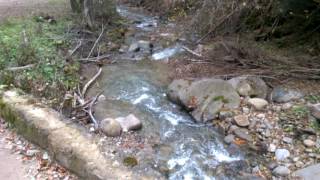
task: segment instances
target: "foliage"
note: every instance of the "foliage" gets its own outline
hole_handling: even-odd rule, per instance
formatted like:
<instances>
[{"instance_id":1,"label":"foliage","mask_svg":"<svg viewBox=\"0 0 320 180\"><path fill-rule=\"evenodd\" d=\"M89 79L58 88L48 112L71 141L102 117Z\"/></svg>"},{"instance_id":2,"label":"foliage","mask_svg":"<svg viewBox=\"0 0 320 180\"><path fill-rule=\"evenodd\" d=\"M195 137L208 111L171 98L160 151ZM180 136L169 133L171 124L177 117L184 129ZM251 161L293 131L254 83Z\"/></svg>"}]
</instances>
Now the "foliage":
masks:
<instances>
[{"instance_id":1,"label":"foliage","mask_svg":"<svg viewBox=\"0 0 320 180\"><path fill-rule=\"evenodd\" d=\"M0 25L0 47L0 84L14 85L37 94L41 93L46 96L53 98L67 90L74 88L77 83L77 74L79 67L78 63L66 62L63 54L69 45L68 38L65 34L66 26L72 22L68 19L60 19L55 23L50 23L46 21L39 21L39 17L38 17L21 20L17 19L8 21ZM35 64L34 68L21 71L17 71L13 72L6 70L9 67L14 67L27 65L29 64Z\"/></svg>"}]
</instances>

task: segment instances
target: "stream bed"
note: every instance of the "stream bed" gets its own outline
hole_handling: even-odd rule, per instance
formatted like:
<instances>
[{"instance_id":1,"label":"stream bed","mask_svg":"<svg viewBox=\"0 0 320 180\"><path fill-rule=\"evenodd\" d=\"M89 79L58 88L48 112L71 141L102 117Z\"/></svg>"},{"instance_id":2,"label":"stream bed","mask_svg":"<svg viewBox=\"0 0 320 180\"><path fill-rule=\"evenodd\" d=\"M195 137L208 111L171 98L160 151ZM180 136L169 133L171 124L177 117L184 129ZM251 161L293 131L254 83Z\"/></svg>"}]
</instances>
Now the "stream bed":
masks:
<instances>
[{"instance_id":1,"label":"stream bed","mask_svg":"<svg viewBox=\"0 0 320 180\"><path fill-rule=\"evenodd\" d=\"M106 100L97 104L95 110L97 119L122 117L133 114L141 120L143 124L143 129L137 132L140 136L146 139L157 139L157 143L150 145L151 151L144 150L133 152L125 151L121 154L133 154L137 157L139 164L136 170L142 173L147 172L153 176L149 169L151 169L155 172L159 172L160 176L173 180L192 179L206 180L213 179L238 179L238 172L246 168L244 161L245 155L237 148L226 148L223 142L223 137L210 125L194 123L192 118L178 106L170 102L166 95L166 88L171 81L169 77L171 69L162 60L183 52L180 48L179 44L174 44L149 54L145 54L145 58L139 61L121 60L124 55L119 56L115 64L108 65L103 67L103 74L97 83L99 87L94 87L92 91L97 92L102 90ZM130 8L119 6L118 11L122 17L129 19L139 35L134 37L137 42L148 32L155 30L160 24L156 18L134 12L130 12Z\"/></svg>"}]
</instances>

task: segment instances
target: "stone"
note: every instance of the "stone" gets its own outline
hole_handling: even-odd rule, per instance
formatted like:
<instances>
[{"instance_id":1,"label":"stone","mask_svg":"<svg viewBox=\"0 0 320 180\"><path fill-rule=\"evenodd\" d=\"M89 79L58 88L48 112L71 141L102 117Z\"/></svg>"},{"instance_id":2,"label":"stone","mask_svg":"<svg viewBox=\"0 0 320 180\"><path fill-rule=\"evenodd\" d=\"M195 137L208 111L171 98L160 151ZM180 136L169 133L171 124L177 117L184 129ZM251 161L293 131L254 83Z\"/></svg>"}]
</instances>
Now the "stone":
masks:
<instances>
[{"instance_id":1,"label":"stone","mask_svg":"<svg viewBox=\"0 0 320 180\"><path fill-rule=\"evenodd\" d=\"M244 96L255 97L264 99L267 97L268 87L264 81L261 78L253 76L239 76L241 77L236 77L229 80L228 83L230 83L237 91L240 95Z\"/></svg>"},{"instance_id":2,"label":"stone","mask_svg":"<svg viewBox=\"0 0 320 180\"><path fill-rule=\"evenodd\" d=\"M252 137L251 136L250 134L249 136L249 132L245 130L238 128L240 129L235 129L234 132L235 135L240 138L248 141L253 141Z\"/></svg>"},{"instance_id":3,"label":"stone","mask_svg":"<svg viewBox=\"0 0 320 180\"><path fill-rule=\"evenodd\" d=\"M138 130L142 128L142 123L135 115L131 114L126 117L125 118L121 117L115 119L120 125L123 131L126 132L134 130Z\"/></svg>"},{"instance_id":4,"label":"stone","mask_svg":"<svg viewBox=\"0 0 320 180\"><path fill-rule=\"evenodd\" d=\"M285 103L296 100L300 99L304 97L303 93L302 93L299 91L294 90L290 89L280 86L278 86L273 89L270 95L270 99L274 102L279 103Z\"/></svg>"},{"instance_id":5,"label":"stone","mask_svg":"<svg viewBox=\"0 0 320 180\"><path fill-rule=\"evenodd\" d=\"M234 142L234 140L235 136L231 134L227 135L224 139L224 142L227 144L232 144L230 143Z\"/></svg>"},{"instance_id":6,"label":"stone","mask_svg":"<svg viewBox=\"0 0 320 180\"><path fill-rule=\"evenodd\" d=\"M283 176L281 177L287 176L291 173L290 169L286 168L288 167L283 166L279 166L277 167L274 169L273 169L272 173L277 176Z\"/></svg>"},{"instance_id":7,"label":"stone","mask_svg":"<svg viewBox=\"0 0 320 180\"><path fill-rule=\"evenodd\" d=\"M307 147L312 147L316 145L317 144L313 141L309 139L307 139L303 141L303 144Z\"/></svg>"},{"instance_id":8,"label":"stone","mask_svg":"<svg viewBox=\"0 0 320 180\"><path fill-rule=\"evenodd\" d=\"M287 137L285 137L281 140L284 140L282 141L288 144L292 144L293 140L294 139Z\"/></svg>"},{"instance_id":9,"label":"stone","mask_svg":"<svg viewBox=\"0 0 320 180\"><path fill-rule=\"evenodd\" d=\"M259 98L252 98L248 100L249 105L251 105L253 107L257 110L265 110L266 106L267 108L268 102L266 100Z\"/></svg>"},{"instance_id":10,"label":"stone","mask_svg":"<svg viewBox=\"0 0 320 180\"><path fill-rule=\"evenodd\" d=\"M130 52L136 52L140 51L139 43L137 42L135 42L131 44L128 50Z\"/></svg>"},{"instance_id":11,"label":"stone","mask_svg":"<svg viewBox=\"0 0 320 180\"><path fill-rule=\"evenodd\" d=\"M285 160L290 156L290 152L286 149L277 149L275 152L275 154L276 160L280 161L284 161Z\"/></svg>"},{"instance_id":12,"label":"stone","mask_svg":"<svg viewBox=\"0 0 320 180\"><path fill-rule=\"evenodd\" d=\"M310 105L309 108L312 116L319 120L320 120L320 103L314 105Z\"/></svg>"},{"instance_id":13,"label":"stone","mask_svg":"<svg viewBox=\"0 0 320 180\"><path fill-rule=\"evenodd\" d=\"M32 157L40 153L40 151L39 150L31 149L32 150L27 150L25 154L26 156L31 157Z\"/></svg>"},{"instance_id":14,"label":"stone","mask_svg":"<svg viewBox=\"0 0 320 180\"><path fill-rule=\"evenodd\" d=\"M238 108L240 104L240 97L238 94L230 84L220 79L201 79L196 81L182 80L176 80L172 82L169 86L169 91L168 96L173 102L177 102L183 105L192 115L196 122L206 122L215 119L221 110L232 110Z\"/></svg>"},{"instance_id":15,"label":"stone","mask_svg":"<svg viewBox=\"0 0 320 180\"><path fill-rule=\"evenodd\" d=\"M225 119L229 118L233 117L234 113L231 111L223 110L219 112L219 119L222 120L227 120Z\"/></svg>"},{"instance_id":16,"label":"stone","mask_svg":"<svg viewBox=\"0 0 320 180\"><path fill-rule=\"evenodd\" d=\"M310 180L319 180L320 178L320 164L314 164L316 165L309 166L303 169L298 170L293 173L293 175L300 177L301 179Z\"/></svg>"},{"instance_id":17,"label":"stone","mask_svg":"<svg viewBox=\"0 0 320 180\"><path fill-rule=\"evenodd\" d=\"M246 107L244 107L243 106L242 111L244 114L249 114L250 113L250 109Z\"/></svg>"},{"instance_id":18,"label":"stone","mask_svg":"<svg viewBox=\"0 0 320 180\"><path fill-rule=\"evenodd\" d=\"M241 127L246 127L250 125L250 123L248 117L249 116L243 115L238 115L234 117L234 119L237 125Z\"/></svg>"},{"instance_id":19,"label":"stone","mask_svg":"<svg viewBox=\"0 0 320 180\"><path fill-rule=\"evenodd\" d=\"M115 137L120 136L122 132L122 128L119 122L114 119L108 118L103 120L102 120L100 124L101 129L103 133L110 137Z\"/></svg>"}]
</instances>

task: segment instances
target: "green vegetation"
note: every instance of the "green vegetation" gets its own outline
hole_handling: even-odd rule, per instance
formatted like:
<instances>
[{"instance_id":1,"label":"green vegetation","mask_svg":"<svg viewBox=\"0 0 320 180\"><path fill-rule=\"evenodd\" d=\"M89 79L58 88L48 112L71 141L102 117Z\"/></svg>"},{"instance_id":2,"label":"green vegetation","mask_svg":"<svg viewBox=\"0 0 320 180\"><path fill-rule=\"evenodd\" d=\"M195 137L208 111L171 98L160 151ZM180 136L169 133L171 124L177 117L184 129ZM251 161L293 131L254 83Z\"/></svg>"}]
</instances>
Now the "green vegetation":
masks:
<instances>
[{"instance_id":1,"label":"green vegetation","mask_svg":"<svg viewBox=\"0 0 320 180\"><path fill-rule=\"evenodd\" d=\"M53 99L60 96L66 91L74 88L78 82L78 76L79 64L74 62L67 62L65 58L70 44L69 38L66 34L66 29L72 22L68 19L62 19L51 21L51 23L43 17L38 16L33 18L23 19L17 19L8 21L0 25L0 84L13 85L22 89L28 92L31 92L37 95L42 95ZM14 71L7 69L11 67L21 67L32 64L34 67L22 70L16 70Z\"/></svg>"}]
</instances>

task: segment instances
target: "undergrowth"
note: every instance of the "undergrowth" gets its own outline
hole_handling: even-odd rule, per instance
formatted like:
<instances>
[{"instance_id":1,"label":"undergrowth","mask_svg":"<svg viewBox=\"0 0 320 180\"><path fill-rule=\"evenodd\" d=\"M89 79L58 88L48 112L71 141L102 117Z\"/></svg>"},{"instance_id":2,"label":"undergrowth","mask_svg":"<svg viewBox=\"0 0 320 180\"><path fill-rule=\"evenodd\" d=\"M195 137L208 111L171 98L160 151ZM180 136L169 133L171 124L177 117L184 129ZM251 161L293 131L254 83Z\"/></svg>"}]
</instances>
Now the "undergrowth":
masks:
<instances>
[{"instance_id":1,"label":"undergrowth","mask_svg":"<svg viewBox=\"0 0 320 180\"><path fill-rule=\"evenodd\" d=\"M47 21L42 17L36 16L38 17L23 19L11 19L5 22L0 25L0 84L15 86L39 96L44 96L49 99L54 100L58 100L64 92L74 88L78 82L78 77L79 64L74 62L67 62L65 58L70 43L69 38L66 32L68 25L72 24L71 20L66 18L52 21ZM7 69L11 67L21 67L32 64L35 67L29 69L13 71Z\"/></svg>"}]
</instances>

